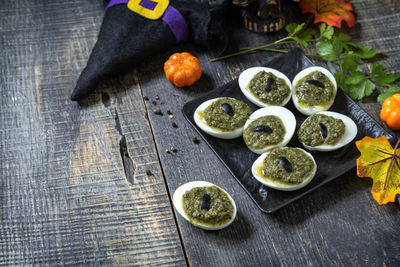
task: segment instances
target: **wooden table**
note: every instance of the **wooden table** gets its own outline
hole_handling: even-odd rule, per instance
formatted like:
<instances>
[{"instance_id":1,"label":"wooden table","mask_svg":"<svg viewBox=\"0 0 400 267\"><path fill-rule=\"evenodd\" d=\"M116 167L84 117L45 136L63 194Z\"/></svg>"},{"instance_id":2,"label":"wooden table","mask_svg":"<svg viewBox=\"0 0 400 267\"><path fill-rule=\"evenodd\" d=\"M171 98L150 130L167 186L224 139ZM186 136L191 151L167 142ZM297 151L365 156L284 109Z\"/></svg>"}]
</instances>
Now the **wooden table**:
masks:
<instances>
[{"instance_id":1,"label":"wooden table","mask_svg":"<svg viewBox=\"0 0 400 267\"><path fill-rule=\"evenodd\" d=\"M102 82L98 91L80 104L69 100L70 93L94 46L104 13L104 5L101 0L31 1L3 1L0 5L0 79L1 97L0 130L1 147L0 162L1 176L0 265L134 265L251 266L283 265L288 266L359 266L400 266L400 211L396 203L379 207L370 194L371 180L357 178L355 169L274 214L262 213L205 143L194 144L191 139L198 135L182 116L181 109L184 103L234 79L246 68L267 62L274 54L265 52L238 57L215 63L209 63L214 54L190 44L182 44L155 55L129 74ZM193 227L171 208L171 196L178 185L193 180L206 180L224 187L235 199L238 207L238 217L231 226L221 231L209 232ZM356 41L377 47L384 55L380 61L388 71L400 72L400 4L395 0L353 0L358 23L350 32ZM189 51L200 58L204 75L198 83L187 89L176 88L166 81L162 69L163 62L175 51ZM239 22L233 21L230 32L231 42L241 46L266 43L281 37L284 33L266 35L247 32ZM369 101L361 103L370 114L378 120L379 104ZM153 114L154 107L173 112L174 118ZM164 153L171 145L178 149L177 153ZM179 128L171 127L173 121ZM145 95L151 100L143 101Z\"/></svg>"}]
</instances>

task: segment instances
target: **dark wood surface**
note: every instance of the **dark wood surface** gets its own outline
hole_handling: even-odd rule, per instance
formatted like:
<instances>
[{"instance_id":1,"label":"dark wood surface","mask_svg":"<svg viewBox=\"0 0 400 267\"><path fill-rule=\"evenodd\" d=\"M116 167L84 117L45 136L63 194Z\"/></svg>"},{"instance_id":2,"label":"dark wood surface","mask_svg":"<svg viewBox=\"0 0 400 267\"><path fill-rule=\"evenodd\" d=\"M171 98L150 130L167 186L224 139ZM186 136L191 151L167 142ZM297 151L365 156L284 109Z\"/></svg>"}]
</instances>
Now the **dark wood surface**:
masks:
<instances>
[{"instance_id":1,"label":"dark wood surface","mask_svg":"<svg viewBox=\"0 0 400 267\"><path fill-rule=\"evenodd\" d=\"M198 135L182 116L181 109L184 103L234 79L246 68L267 62L274 54L265 52L238 57L215 63L209 61L214 55L210 52L190 44L181 44L157 54L123 77L108 80L101 84L99 90L80 105L69 100L69 96L97 38L104 10L103 1L18 1L3 1L0 5L0 77L1 99L0 126L1 212L0 223L0 265L144 265L241 266L272 265L295 266L398 266L400 262L400 210L395 203L379 207L370 195L371 179L358 179L354 169L303 198L273 214L262 213L203 141L195 145L191 139ZM212 233L193 227L172 209L170 197L179 184L194 180L206 180L224 187L236 201L239 215L231 227ZM380 49L383 55L379 61L388 70L400 72L400 6L397 1L353 0L358 23L349 32L355 40ZM178 89L166 81L161 67L169 55L179 51L188 51L200 58L204 75L192 88ZM239 22L233 21L230 26L231 43L238 46L267 43L280 37L283 33L265 35L247 32ZM380 106L372 101L363 101L362 105L377 121ZM153 113L153 108L160 108L165 115L160 116ZM179 150L175 153L165 153L172 145ZM166 115L168 109L175 115L172 119ZM173 128L171 122L177 123L178 128ZM142 101L146 95L151 101Z\"/></svg>"}]
</instances>

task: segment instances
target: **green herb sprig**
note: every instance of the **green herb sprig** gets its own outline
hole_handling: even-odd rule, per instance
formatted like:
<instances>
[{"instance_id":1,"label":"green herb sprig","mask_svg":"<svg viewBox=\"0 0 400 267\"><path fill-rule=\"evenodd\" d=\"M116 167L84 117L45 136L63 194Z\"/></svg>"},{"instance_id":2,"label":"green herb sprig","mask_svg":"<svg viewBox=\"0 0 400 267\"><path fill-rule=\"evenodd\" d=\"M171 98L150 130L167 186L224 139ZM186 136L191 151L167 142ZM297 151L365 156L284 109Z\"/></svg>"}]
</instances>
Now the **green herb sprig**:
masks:
<instances>
[{"instance_id":1,"label":"green herb sprig","mask_svg":"<svg viewBox=\"0 0 400 267\"><path fill-rule=\"evenodd\" d=\"M241 51L228 55L212 59L212 62L255 51L260 50L282 53L286 53L289 51L270 47L294 43L299 45L303 49L307 48L309 44L314 43L319 55L310 54L306 54L307 56L320 58L320 59L331 62L337 65L339 70L334 75L339 87L341 87L353 100L360 100L367 96L370 96L375 90L379 90L377 101L381 103L388 97L396 93L400 93L400 87L392 87L383 92L376 86L384 87L388 87L400 77L399 75L387 73L381 65L373 64L363 69L365 61L373 58L380 52L367 45L360 45L352 42L351 37L341 32L337 32L332 26L328 26L324 23L320 24L318 36L316 30L305 27L305 23L301 24L292 23L286 26L286 31L288 32L288 36L274 42L260 46L241 48Z\"/></svg>"}]
</instances>

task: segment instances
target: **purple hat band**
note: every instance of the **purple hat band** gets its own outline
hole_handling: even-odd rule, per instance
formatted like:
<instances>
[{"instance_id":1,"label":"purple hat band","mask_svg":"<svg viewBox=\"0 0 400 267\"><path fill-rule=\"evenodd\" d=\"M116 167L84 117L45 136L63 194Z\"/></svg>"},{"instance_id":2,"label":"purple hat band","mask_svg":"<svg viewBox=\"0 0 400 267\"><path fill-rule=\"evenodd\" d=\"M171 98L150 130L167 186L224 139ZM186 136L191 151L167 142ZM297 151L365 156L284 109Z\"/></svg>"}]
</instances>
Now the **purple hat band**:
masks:
<instances>
[{"instance_id":1,"label":"purple hat band","mask_svg":"<svg viewBox=\"0 0 400 267\"><path fill-rule=\"evenodd\" d=\"M161 18L169 27L176 39L176 43L188 40L189 29L186 21L179 11L170 5L169 5ZM127 4L130 0L111 0L105 8L106 10L111 7L116 5L123 4ZM155 7L155 2L147 0L142 0L140 5L146 8L153 10Z\"/></svg>"}]
</instances>

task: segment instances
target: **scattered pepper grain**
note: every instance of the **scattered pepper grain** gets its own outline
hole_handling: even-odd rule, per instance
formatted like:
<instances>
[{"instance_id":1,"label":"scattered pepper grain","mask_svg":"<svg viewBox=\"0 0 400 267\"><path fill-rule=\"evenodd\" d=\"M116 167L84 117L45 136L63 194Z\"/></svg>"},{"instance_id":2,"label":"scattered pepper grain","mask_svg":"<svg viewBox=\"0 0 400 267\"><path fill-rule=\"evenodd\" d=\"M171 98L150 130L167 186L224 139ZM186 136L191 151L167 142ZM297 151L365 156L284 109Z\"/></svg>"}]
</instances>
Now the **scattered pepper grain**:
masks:
<instances>
[{"instance_id":1,"label":"scattered pepper grain","mask_svg":"<svg viewBox=\"0 0 400 267\"><path fill-rule=\"evenodd\" d=\"M159 109L155 109L153 110L154 114L162 116L163 114L161 110Z\"/></svg>"}]
</instances>

